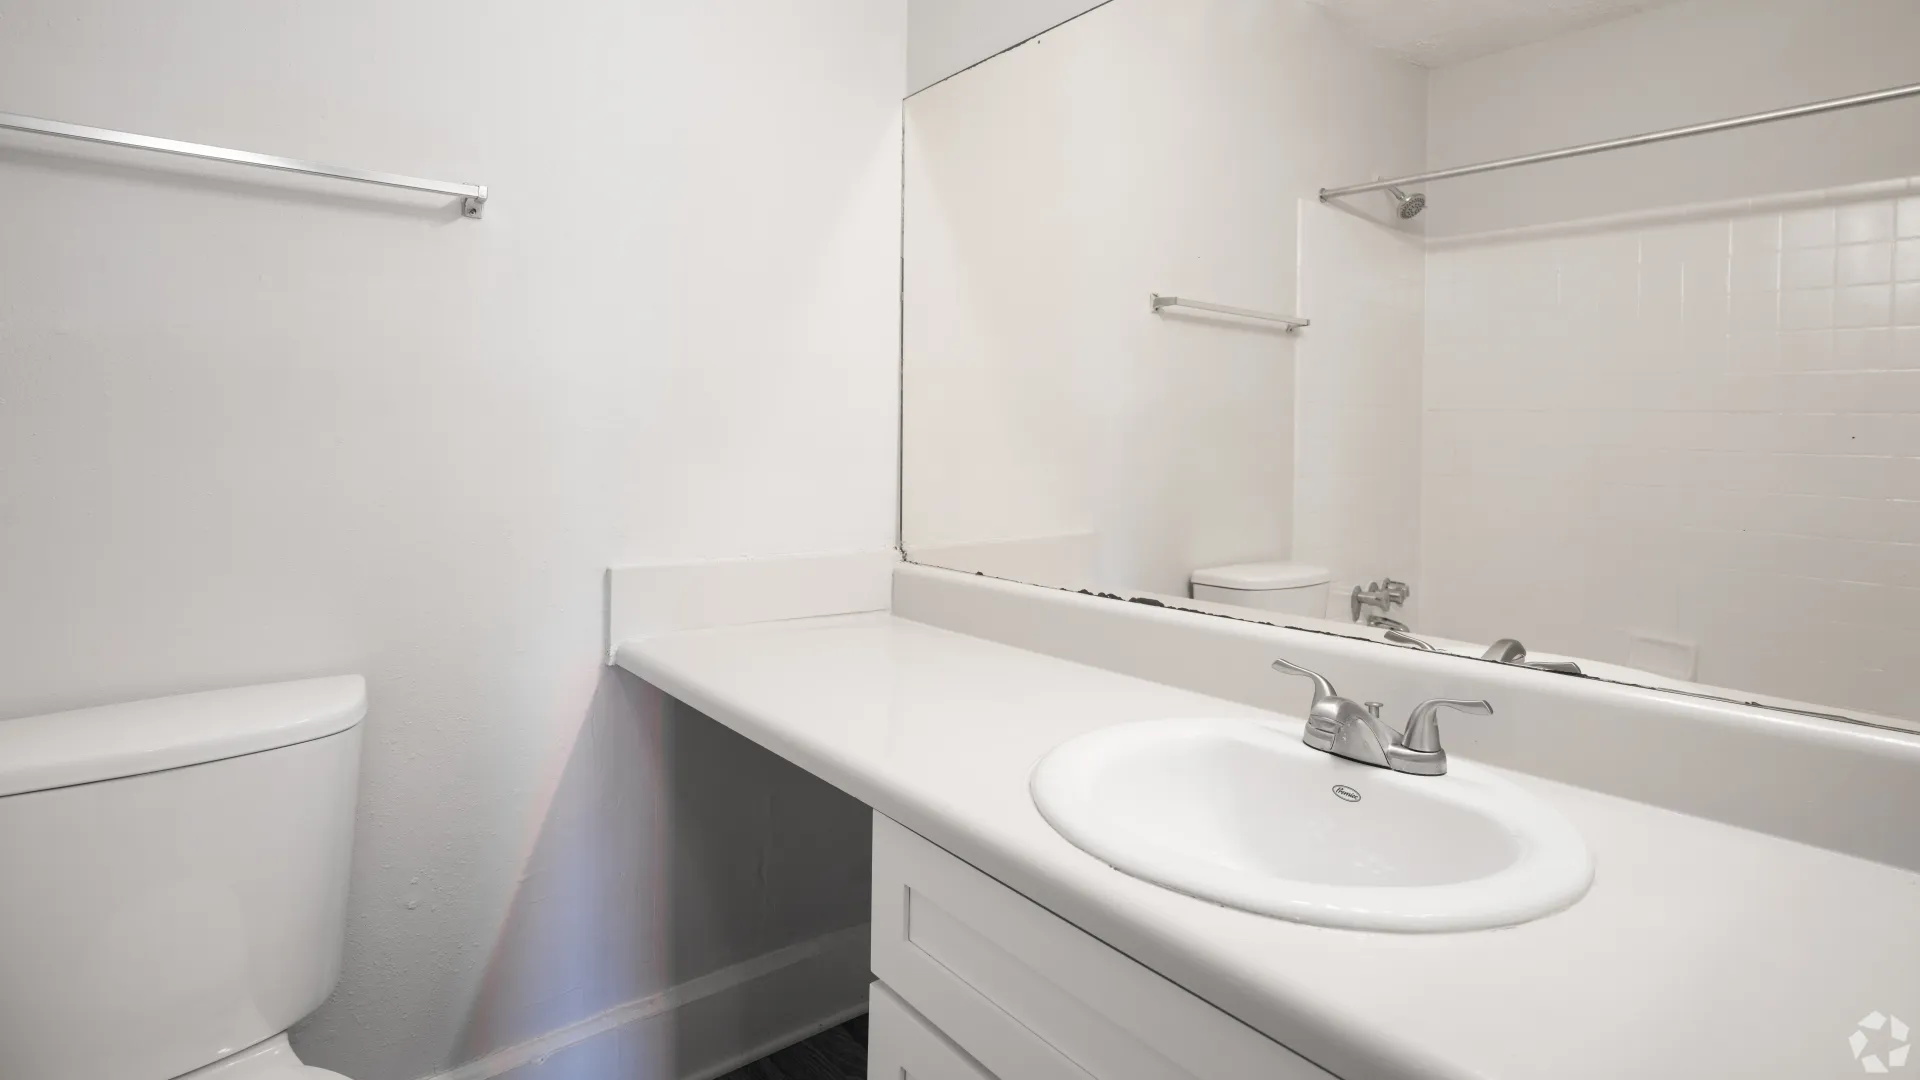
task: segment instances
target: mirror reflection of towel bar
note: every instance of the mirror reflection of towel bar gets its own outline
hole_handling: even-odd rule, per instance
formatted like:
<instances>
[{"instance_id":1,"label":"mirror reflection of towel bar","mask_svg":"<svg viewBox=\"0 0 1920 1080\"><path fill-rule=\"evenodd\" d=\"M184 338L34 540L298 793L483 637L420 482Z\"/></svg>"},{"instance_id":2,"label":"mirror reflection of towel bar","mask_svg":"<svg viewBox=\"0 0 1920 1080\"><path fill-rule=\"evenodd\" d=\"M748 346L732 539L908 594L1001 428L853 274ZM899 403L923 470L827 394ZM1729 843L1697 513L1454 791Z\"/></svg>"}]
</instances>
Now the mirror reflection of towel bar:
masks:
<instances>
[{"instance_id":1,"label":"mirror reflection of towel bar","mask_svg":"<svg viewBox=\"0 0 1920 1080\"><path fill-rule=\"evenodd\" d=\"M1169 308L1188 309L1229 315L1248 319L1281 324L1288 333L1309 326L1310 320L1260 311L1205 302L1174 296L1151 295L1151 309L1155 314Z\"/></svg>"}]
</instances>

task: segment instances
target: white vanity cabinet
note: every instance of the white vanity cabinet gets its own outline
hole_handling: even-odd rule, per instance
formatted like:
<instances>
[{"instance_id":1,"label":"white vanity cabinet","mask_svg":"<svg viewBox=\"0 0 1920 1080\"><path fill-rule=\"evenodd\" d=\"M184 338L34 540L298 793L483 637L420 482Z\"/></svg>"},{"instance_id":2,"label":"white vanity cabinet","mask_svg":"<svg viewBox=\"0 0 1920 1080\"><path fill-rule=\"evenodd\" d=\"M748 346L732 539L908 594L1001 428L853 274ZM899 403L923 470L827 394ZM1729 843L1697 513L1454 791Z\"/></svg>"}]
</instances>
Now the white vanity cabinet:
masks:
<instances>
[{"instance_id":1,"label":"white vanity cabinet","mask_svg":"<svg viewBox=\"0 0 1920 1080\"><path fill-rule=\"evenodd\" d=\"M869 1080L1243 1080L1328 1080L1329 1074L881 814L874 814L872 970L876 977L870 1026Z\"/></svg>"},{"instance_id":2,"label":"white vanity cabinet","mask_svg":"<svg viewBox=\"0 0 1920 1080\"><path fill-rule=\"evenodd\" d=\"M982 1066L937 1030L882 983L875 982L870 989L868 1052L868 1077L890 1080L996 1080Z\"/></svg>"}]
</instances>

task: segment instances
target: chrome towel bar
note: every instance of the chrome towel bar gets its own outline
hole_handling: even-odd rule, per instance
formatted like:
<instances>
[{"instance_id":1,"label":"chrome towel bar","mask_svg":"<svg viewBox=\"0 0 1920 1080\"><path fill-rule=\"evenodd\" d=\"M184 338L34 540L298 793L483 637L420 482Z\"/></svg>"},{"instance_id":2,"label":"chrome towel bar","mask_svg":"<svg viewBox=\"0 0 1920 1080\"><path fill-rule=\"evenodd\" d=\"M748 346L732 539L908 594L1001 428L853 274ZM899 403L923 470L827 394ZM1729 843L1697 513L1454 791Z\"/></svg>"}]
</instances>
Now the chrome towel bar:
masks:
<instances>
[{"instance_id":1,"label":"chrome towel bar","mask_svg":"<svg viewBox=\"0 0 1920 1080\"><path fill-rule=\"evenodd\" d=\"M455 196L460 198L464 217L479 219L488 196L486 186L446 182L357 169L72 124L9 113L0 113L0 129L47 135L114 146L153 151L194 158Z\"/></svg>"},{"instance_id":2,"label":"chrome towel bar","mask_svg":"<svg viewBox=\"0 0 1920 1080\"><path fill-rule=\"evenodd\" d=\"M1211 303L1175 296L1163 296L1159 294L1151 294L1151 309L1155 314L1170 308L1195 310L1229 315L1237 317L1281 324L1288 333L1311 325L1310 320L1255 310Z\"/></svg>"}]
</instances>

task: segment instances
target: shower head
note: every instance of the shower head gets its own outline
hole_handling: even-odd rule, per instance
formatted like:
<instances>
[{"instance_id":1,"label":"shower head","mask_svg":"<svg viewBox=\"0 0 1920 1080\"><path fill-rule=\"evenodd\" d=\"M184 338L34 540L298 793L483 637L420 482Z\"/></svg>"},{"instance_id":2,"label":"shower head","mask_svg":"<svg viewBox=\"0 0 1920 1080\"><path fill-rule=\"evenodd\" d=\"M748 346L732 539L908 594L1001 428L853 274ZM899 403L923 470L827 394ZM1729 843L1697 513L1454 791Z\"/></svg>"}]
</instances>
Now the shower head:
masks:
<instances>
[{"instance_id":1,"label":"shower head","mask_svg":"<svg viewBox=\"0 0 1920 1080\"><path fill-rule=\"evenodd\" d=\"M1397 187L1389 186L1385 190L1395 201L1398 207L1398 216L1402 219L1412 219L1424 210L1427 200L1423 193L1416 193L1409 195Z\"/></svg>"}]
</instances>

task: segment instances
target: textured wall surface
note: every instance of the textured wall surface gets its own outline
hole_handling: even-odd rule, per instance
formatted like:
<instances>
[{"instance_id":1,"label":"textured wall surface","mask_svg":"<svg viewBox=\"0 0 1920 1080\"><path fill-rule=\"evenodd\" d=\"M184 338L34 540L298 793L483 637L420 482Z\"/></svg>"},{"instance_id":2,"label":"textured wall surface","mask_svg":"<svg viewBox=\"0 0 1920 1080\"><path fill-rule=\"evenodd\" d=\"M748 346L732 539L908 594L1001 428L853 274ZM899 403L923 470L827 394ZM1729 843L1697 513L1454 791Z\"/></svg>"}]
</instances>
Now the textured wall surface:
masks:
<instances>
[{"instance_id":1,"label":"textured wall surface","mask_svg":"<svg viewBox=\"0 0 1920 1080\"><path fill-rule=\"evenodd\" d=\"M361 1080L407 1080L784 940L863 920L864 819L602 666L603 568L641 560L890 548L894 523L899 136L906 12L897 0L704 4L264 4L231 0L149 7L98 0L25 0L0 9L0 107L37 116L492 186L484 222L461 221L446 200L13 135L0 144L0 716L330 672L365 672L371 699L345 973L337 995L296 1038L310 1059Z\"/></svg>"}]
</instances>

